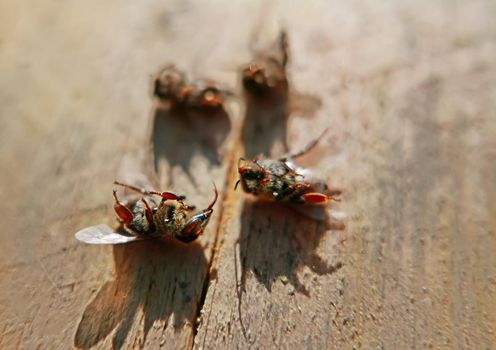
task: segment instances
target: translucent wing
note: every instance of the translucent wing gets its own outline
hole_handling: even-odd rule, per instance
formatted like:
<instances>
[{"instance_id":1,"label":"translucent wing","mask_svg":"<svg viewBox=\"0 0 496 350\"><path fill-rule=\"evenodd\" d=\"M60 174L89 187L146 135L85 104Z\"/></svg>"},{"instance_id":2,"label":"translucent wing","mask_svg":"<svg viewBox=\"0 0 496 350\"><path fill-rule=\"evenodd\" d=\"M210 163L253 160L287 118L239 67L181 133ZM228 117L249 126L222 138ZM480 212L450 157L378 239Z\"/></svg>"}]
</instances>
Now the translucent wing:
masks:
<instances>
[{"instance_id":1,"label":"translucent wing","mask_svg":"<svg viewBox=\"0 0 496 350\"><path fill-rule=\"evenodd\" d=\"M104 224L99 225L87 227L79 231L75 234L75 238L82 242L90 244L120 244L134 241L143 239L142 237L136 236L128 236L118 233L114 232L110 227Z\"/></svg>"},{"instance_id":2,"label":"translucent wing","mask_svg":"<svg viewBox=\"0 0 496 350\"><path fill-rule=\"evenodd\" d=\"M325 222L329 221L329 214L327 206L321 205L290 205L291 208L310 219L315 220L321 222Z\"/></svg>"},{"instance_id":3,"label":"translucent wing","mask_svg":"<svg viewBox=\"0 0 496 350\"><path fill-rule=\"evenodd\" d=\"M339 211L330 211L327 205L291 205L290 207L301 214L313 220L326 223L329 229L342 230L346 227L345 223L346 217L346 213Z\"/></svg>"},{"instance_id":4,"label":"translucent wing","mask_svg":"<svg viewBox=\"0 0 496 350\"><path fill-rule=\"evenodd\" d=\"M328 182L322 174L315 170L306 168L300 167L290 160L286 160L286 166L292 170L297 174L302 176L304 179L304 181L312 186L312 192L318 192L332 196L339 196L342 192L342 190L338 188L329 188L326 182Z\"/></svg>"}]
</instances>

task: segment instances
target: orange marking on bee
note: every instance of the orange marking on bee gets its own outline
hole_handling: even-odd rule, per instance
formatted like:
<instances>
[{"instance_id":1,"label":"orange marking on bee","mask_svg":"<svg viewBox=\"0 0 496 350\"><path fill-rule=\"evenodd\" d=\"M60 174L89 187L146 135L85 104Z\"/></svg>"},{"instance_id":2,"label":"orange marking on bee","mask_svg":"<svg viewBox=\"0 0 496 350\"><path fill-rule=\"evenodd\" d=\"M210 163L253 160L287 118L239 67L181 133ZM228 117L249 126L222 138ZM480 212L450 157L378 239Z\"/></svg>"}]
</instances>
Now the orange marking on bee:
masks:
<instances>
[{"instance_id":1,"label":"orange marking on bee","mask_svg":"<svg viewBox=\"0 0 496 350\"><path fill-rule=\"evenodd\" d=\"M145 214L148 221L148 222L153 223L153 213L151 209L148 204L144 198L141 199L145 206Z\"/></svg>"},{"instance_id":2,"label":"orange marking on bee","mask_svg":"<svg viewBox=\"0 0 496 350\"><path fill-rule=\"evenodd\" d=\"M302 195L302 196L306 203L313 204L326 203L328 200L328 196L325 196L327 195L321 193L311 192L312 193L307 193Z\"/></svg>"},{"instance_id":3,"label":"orange marking on bee","mask_svg":"<svg viewBox=\"0 0 496 350\"><path fill-rule=\"evenodd\" d=\"M119 218L125 223L127 224L132 221L134 217L131 211L124 205L118 200L116 192L117 191L113 191L114 201L115 199L114 209Z\"/></svg>"},{"instance_id":4,"label":"orange marking on bee","mask_svg":"<svg viewBox=\"0 0 496 350\"><path fill-rule=\"evenodd\" d=\"M133 214L124 206L118 203L117 202L114 206L114 209L119 218L125 222L126 223L128 223L132 221L133 219Z\"/></svg>"},{"instance_id":5,"label":"orange marking on bee","mask_svg":"<svg viewBox=\"0 0 496 350\"><path fill-rule=\"evenodd\" d=\"M151 193L159 195L163 198L166 199L175 200L179 200L180 198L180 197L173 193L169 192L163 192L161 193L157 192L153 192Z\"/></svg>"}]
</instances>

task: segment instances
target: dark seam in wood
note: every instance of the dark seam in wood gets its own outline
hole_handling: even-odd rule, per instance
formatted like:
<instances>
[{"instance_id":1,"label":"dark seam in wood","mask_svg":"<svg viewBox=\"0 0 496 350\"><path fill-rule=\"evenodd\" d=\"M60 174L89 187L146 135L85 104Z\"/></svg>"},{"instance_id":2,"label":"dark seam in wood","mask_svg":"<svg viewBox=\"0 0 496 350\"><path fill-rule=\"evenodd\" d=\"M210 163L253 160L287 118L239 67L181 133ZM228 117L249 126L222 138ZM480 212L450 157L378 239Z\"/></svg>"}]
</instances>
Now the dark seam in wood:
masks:
<instances>
[{"instance_id":1,"label":"dark seam in wood","mask_svg":"<svg viewBox=\"0 0 496 350\"><path fill-rule=\"evenodd\" d=\"M193 333L191 345L191 349L194 349L195 340L199 327L198 318L201 317L201 312L203 309L207 293L209 288L212 272L211 270L217 253L219 250L219 245L220 241L219 239L221 228L222 219L224 214L224 205L230 192L229 189L231 183L230 178L231 173L235 164L234 159L238 149L238 145L235 140L229 158L229 165L226 170L226 177L224 182L222 199L220 202L219 211L212 254L209 261L206 274L204 281L201 295L197 306L196 315L193 321L194 323ZM206 338L206 333L204 339Z\"/></svg>"}]
</instances>

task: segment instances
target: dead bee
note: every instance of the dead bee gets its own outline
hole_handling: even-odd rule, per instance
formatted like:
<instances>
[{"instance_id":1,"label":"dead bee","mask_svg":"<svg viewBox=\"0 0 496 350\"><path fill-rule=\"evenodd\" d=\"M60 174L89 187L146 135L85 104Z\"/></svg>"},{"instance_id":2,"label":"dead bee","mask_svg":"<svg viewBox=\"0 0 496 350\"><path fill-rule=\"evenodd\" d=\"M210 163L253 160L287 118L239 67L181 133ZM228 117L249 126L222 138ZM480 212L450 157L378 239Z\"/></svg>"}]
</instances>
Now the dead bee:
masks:
<instances>
[{"instance_id":1,"label":"dead bee","mask_svg":"<svg viewBox=\"0 0 496 350\"><path fill-rule=\"evenodd\" d=\"M307 145L302 151L277 159L273 159L258 157L252 160L247 160L240 157L238 165L239 179L235 186L235 190L240 182L243 190L262 199L274 200L284 202L290 204L325 204L330 200L339 201L338 197L342 191L338 189L330 189L324 180L317 176L312 171L296 166L292 160L305 154L317 145L321 137L325 134L326 130L321 136Z\"/></svg>"},{"instance_id":2,"label":"dead bee","mask_svg":"<svg viewBox=\"0 0 496 350\"><path fill-rule=\"evenodd\" d=\"M119 200L114 189L113 195L115 200L114 209L121 224L130 235L126 235L115 232L106 225L90 226L79 231L74 235L80 241L92 244L116 244L151 238L159 238L167 236L171 236L185 243L192 242L202 234L213 212L213 207L219 195L214 184L214 199L207 208L192 216L193 207L184 203L185 197L169 192L162 192L150 191L121 183L117 181L113 183L143 194L143 197L130 199L124 203Z\"/></svg>"},{"instance_id":3,"label":"dead bee","mask_svg":"<svg viewBox=\"0 0 496 350\"><path fill-rule=\"evenodd\" d=\"M227 96L231 95L229 90L212 81L200 80L188 83L185 74L179 70L173 65L168 65L159 73L154 83L154 94L160 101L168 104L172 107L195 108L210 108L214 109L222 107Z\"/></svg>"},{"instance_id":4,"label":"dead bee","mask_svg":"<svg viewBox=\"0 0 496 350\"><path fill-rule=\"evenodd\" d=\"M288 41L286 32L282 32L276 44L269 50L259 53L253 62L249 64L242 69L242 83L245 90L256 97L266 96L278 91L286 91L288 86L286 67L288 60Z\"/></svg>"},{"instance_id":5,"label":"dead bee","mask_svg":"<svg viewBox=\"0 0 496 350\"><path fill-rule=\"evenodd\" d=\"M229 94L228 90L222 89L219 85L214 82L210 81L199 80L194 82L190 85L190 89L185 98L185 104L194 108L218 108L222 107L227 95Z\"/></svg>"},{"instance_id":6,"label":"dead bee","mask_svg":"<svg viewBox=\"0 0 496 350\"><path fill-rule=\"evenodd\" d=\"M186 77L184 73L180 71L173 65L167 65L157 76L154 83L154 95L161 100L168 100L172 101L177 102L182 100L182 92L186 87Z\"/></svg>"}]
</instances>

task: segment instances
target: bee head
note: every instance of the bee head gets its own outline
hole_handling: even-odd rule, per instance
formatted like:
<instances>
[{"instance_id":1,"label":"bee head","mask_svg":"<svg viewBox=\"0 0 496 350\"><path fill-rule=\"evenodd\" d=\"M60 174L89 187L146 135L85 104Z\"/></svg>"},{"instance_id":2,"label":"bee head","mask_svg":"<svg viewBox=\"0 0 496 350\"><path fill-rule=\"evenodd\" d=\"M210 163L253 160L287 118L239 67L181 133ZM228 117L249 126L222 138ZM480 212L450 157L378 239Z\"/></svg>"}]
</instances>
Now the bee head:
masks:
<instances>
[{"instance_id":1,"label":"bee head","mask_svg":"<svg viewBox=\"0 0 496 350\"><path fill-rule=\"evenodd\" d=\"M261 94L267 87L267 81L264 67L263 67L256 63L252 63L245 67L242 72L242 82L245 89L253 93L257 94Z\"/></svg>"},{"instance_id":2,"label":"bee head","mask_svg":"<svg viewBox=\"0 0 496 350\"><path fill-rule=\"evenodd\" d=\"M180 71L173 65L168 65L160 72L155 80L154 89L154 95L160 99L164 100L168 100L176 98L180 90L184 87L185 83L185 75Z\"/></svg>"},{"instance_id":3,"label":"bee head","mask_svg":"<svg viewBox=\"0 0 496 350\"><path fill-rule=\"evenodd\" d=\"M236 184L236 186L241 182L244 191L252 193L262 180L265 178L266 174L265 170L255 161L247 160L243 158L240 158L238 164L239 181Z\"/></svg>"}]
</instances>

